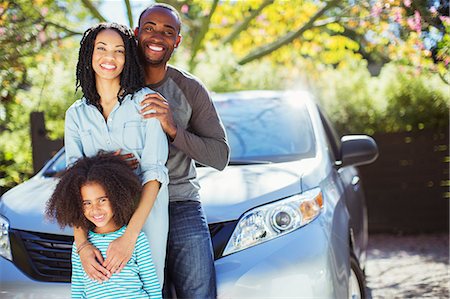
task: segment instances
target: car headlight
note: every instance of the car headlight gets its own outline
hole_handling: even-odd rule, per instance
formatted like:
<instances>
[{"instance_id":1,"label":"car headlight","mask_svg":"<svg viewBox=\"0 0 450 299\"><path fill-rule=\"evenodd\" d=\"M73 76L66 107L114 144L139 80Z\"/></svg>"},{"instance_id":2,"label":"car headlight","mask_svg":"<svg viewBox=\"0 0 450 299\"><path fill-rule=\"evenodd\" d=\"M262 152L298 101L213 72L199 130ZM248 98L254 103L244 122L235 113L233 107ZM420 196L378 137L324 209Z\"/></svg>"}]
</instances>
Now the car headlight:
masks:
<instances>
[{"instance_id":1,"label":"car headlight","mask_svg":"<svg viewBox=\"0 0 450 299\"><path fill-rule=\"evenodd\" d=\"M223 253L224 256L273 239L293 231L309 223L319 215L323 205L323 200L320 188L315 188L301 194L299 194L268 204L255 208L245 213L239 221Z\"/></svg>"},{"instance_id":2,"label":"car headlight","mask_svg":"<svg viewBox=\"0 0 450 299\"><path fill-rule=\"evenodd\" d=\"M12 256L11 252L9 236L9 224L8 220L0 215L0 255L9 260L12 260Z\"/></svg>"}]
</instances>

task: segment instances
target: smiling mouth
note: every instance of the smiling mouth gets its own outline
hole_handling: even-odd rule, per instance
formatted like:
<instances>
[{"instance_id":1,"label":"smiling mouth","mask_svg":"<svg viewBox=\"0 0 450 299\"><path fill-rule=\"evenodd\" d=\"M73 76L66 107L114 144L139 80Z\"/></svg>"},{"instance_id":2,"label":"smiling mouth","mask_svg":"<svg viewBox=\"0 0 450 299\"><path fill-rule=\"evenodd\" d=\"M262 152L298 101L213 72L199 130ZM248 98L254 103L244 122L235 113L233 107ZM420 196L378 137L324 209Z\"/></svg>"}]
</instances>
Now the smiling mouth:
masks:
<instances>
[{"instance_id":1,"label":"smiling mouth","mask_svg":"<svg viewBox=\"0 0 450 299\"><path fill-rule=\"evenodd\" d=\"M158 52L162 52L164 49L164 47L158 45L150 44L152 45L147 45L147 48L153 51Z\"/></svg>"},{"instance_id":2,"label":"smiling mouth","mask_svg":"<svg viewBox=\"0 0 450 299\"><path fill-rule=\"evenodd\" d=\"M117 67L115 65L107 64L100 64L101 67L108 70L115 70Z\"/></svg>"},{"instance_id":3,"label":"smiling mouth","mask_svg":"<svg viewBox=\"0 0 450 299\"><path fill-rule=\"evenodd\" d=\"M97 222L100 222L104 220L105 218L105 216L103 215L101 216L92 216L93 220Z\"/></svg>"}]
</instances>

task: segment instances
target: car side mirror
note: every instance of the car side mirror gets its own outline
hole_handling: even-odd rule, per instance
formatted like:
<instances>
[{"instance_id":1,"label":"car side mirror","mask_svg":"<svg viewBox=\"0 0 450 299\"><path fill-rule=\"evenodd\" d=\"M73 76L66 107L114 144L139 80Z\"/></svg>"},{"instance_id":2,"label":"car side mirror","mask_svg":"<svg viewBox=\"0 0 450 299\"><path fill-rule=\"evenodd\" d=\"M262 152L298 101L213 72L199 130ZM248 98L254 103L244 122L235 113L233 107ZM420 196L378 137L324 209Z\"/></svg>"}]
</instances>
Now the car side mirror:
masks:
<instances>
[{"instance_id":1,"label":"car side mirror","mask_svg":"<svg viewBox=\"0 0 450 299\"><path fill-rule=\"evenodd\" d=\"M341 161L340 166L348 166L353 165L353 166L370 164L376 160L378 156L378 149L377 145L375 141L372 137L365 135L346 135L341 138Z\"/></svg>"}]
</instances>

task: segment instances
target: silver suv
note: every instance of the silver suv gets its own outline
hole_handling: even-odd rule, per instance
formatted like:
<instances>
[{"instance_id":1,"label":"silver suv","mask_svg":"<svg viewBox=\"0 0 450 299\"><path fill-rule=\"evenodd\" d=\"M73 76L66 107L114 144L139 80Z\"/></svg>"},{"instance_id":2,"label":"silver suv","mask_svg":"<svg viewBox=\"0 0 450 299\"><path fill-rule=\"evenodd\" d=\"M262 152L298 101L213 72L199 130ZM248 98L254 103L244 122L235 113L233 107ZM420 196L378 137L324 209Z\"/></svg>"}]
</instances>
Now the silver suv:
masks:
<instances>
[{"instance_id":1,"label":"silver suv","mask_svg":"<svg viewBox=\"0 0 450 299\"><path fill-rule=\"evenodd\" d=\"M356 165L371 163L378 155L377 146L373 139L364 135L343 136L339 139L317 105L306 92L246 91L242 92L215 95L213 99L226 128L231 147L231 162L223 172L199 165L198 174L202 188L201 197L207 216L214 248L219 298L305 297L312 298L362 298L366 295L363 270L368 237L364 194ZM0 293L2 298L62 298L70 296L70 288L72 229L61 230L56 224L45 221L43 214L45 204L57 182L59 173L65 169L63 148L36 176L3 195L0 204Z\"/></svg>"}]
</instances>

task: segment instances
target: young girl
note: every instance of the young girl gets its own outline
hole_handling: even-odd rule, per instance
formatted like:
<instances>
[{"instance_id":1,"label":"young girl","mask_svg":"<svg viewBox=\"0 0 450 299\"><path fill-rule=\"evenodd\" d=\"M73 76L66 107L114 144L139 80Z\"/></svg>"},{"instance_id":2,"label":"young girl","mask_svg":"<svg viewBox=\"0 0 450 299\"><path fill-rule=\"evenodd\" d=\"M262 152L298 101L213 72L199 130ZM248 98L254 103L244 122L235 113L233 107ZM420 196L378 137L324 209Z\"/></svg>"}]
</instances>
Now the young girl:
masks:
<instances>
[{"instance_id":1,"label":"young girl","mask_svg":"<svg viewBox=\"0 0 450 299\"><path fill-rule=\"evenodd\" d=\"M132 256L120 273L115 274L107 281L101 284L91 280L83 270L78 254L88 243L94 245L105 255L108 246L111 242L124 234L126 226L134 211L135 201L139 194L141 187L139 179L127 164L119 157L109 154L100 154L93 157L80 159L64 173L47 205L46 213L49 218L56 219L61 227L69 226L82 228L89 231L87 241L77 246L74 242L72 250L72 298L162 298L161 289L156 273L147 239L142 231L139 235Z\"/></svg>"},{"instance_id":2,"label":"young girl","mask_svg":"<svg viewBox=\"0 0 450 299\"><path fill-rule=\"evenodd\" d=\"M87 242L87 233L84 228L74 227L74 235L82 265L88 276L100 282L109 278L111 273L120 272L130 258L138 236L141 230L146 234L150 242L159 281L163 284L168 225L168 174L165 166L168 156L168 142L158 119L144 120L139 113L141 108L140 103L151 90L147 88L138 89L143 85L144 74L138 60L136 49L137 45L132 31L126 27L115 23L101 23L87 30L81 39L77 69L77 88L81 87L84 97L73 104L66 112L65 127L65 141L66 161L69 166L81 157L94 155L100 150L124 154L133 154L139 161L136 171L140 178L143 188L137 207L122 236L112 241L106 252L106 261L96 248ZM81 244L89 244L82 248Z\"/></svg>"}]
</instances>

